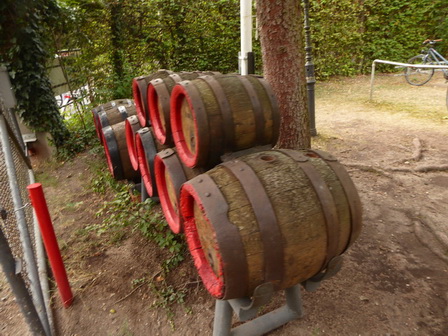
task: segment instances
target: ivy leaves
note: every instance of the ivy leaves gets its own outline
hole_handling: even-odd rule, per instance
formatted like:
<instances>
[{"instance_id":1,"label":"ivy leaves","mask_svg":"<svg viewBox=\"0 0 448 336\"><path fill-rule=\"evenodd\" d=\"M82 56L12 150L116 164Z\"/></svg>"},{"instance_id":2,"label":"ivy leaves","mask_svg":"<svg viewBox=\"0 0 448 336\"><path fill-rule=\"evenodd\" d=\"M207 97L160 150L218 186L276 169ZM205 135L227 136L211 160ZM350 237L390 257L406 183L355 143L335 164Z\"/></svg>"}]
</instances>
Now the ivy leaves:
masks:
<instances>
[{"instance_id":1,"label":"ivy leaves","mask_svg":"<svg viewBox=\"0 0 448 336\"><path fill-rule=\"evenodd\" d=\"M43 18L54 12L55 5L52 0L26 1L13 1L9 0L0 7L1 16L10 24L3 27L1 37L2 45L9 45L8 50L1 53L1 62L6 64L11 77L11 81L17 101L17 112L26 124L36 131L46 132L50 133L56 146L61 147L69 135L68 131L58 110L50 82L47 76L45 64L48 58L44 41L48 38L45 34Z\"/></svg>"}]
</instances>

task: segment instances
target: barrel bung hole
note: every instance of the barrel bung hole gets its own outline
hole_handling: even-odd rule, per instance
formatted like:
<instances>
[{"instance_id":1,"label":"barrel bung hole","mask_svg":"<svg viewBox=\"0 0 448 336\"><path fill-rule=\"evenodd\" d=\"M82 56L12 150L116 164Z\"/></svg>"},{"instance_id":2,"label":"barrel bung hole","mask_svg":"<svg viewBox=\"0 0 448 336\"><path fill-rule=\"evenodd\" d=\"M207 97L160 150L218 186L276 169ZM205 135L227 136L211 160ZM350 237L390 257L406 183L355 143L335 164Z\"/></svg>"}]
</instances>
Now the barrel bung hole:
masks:
<instances>
[{"instance_id":1,"label":"barrel bung hole","mask_svg":"<svg viewBox=\"0 0 448 336\"><path fill-rule=\"evenodd\" d=\"M263 155L259 157L261 158L260 159L266 162L272 162L276 160L277 159L273 156L269 155Z\"/></svg>"}]
</instances>

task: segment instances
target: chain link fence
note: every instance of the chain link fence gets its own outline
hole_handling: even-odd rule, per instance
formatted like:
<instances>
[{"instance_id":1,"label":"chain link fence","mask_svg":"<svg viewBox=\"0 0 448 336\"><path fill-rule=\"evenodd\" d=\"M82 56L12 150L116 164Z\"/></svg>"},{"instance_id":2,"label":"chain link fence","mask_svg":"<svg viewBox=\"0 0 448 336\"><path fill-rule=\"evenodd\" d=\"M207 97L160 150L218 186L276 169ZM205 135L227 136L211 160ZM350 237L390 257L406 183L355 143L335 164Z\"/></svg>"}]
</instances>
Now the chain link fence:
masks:
<instances>
[{"instance_id":1,"label":"chain link fence","mask_svg":"<svg viewBox=\"0 0 448 336\"><path fill-rule=\"evenodd\" d=\"M16 118L12 108L7 108L0 93L0 264L14 294L22 312L33 334L40 335L53 335L52 331L49 304L48 281L45 269L45 259L40 235L36 227L36 223L28 195L27 186L35 181L29 159L26 154L26 150Z\"/></svg>"}]
</instances>

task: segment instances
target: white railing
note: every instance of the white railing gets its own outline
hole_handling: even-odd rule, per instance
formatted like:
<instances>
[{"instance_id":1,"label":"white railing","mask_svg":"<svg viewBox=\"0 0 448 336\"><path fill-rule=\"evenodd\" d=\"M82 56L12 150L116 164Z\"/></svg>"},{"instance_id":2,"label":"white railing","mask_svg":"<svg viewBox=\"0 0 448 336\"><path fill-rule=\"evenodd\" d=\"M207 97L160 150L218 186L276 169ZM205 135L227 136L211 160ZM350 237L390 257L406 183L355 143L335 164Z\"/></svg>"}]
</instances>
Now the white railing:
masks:
<instances>
[{"instance_id":1,"label":"white railing","mask_svg":"<svg viewBox=\"0 0 448 336\"><path fill-rule=\"evenodd\" d=\"M377 59L372 62L372 69L370 87L370 100L374 99L373 98L373 90L375 74L375 69L376 63L380 63L393 65L401 67L425 68L442 69L447 69L448 71L448 65L434 65L416 64L412 64L397 62L382 60Z\"/></svg>"}]
</instances>

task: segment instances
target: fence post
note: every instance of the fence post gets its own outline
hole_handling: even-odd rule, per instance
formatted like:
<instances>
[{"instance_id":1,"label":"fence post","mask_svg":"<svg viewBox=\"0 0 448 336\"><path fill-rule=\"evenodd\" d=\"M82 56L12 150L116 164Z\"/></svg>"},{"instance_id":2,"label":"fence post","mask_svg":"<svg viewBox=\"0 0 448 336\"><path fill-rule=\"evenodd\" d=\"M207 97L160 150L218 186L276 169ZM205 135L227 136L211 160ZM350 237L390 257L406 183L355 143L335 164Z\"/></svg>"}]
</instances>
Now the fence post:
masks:
<instances>
[{"instance_id":1,"label":"fence post","mask_svg":"<svg viewBox=\"0 0 448 336\"><path fill-rule=\"evenodd\" d=\"M24 207L17 181L17 177L11 147L4 115L0 113L0 141L2 146L9 183L14 206L17 225L24 254L24 258L26 265L30 281L30 288L34 304L47 335L51 335L51 331L49 325L42 290L40 286L39 278L36 263L33 252L31 240L27 225L24 211Z\"/></svg>"}]
</instances>

